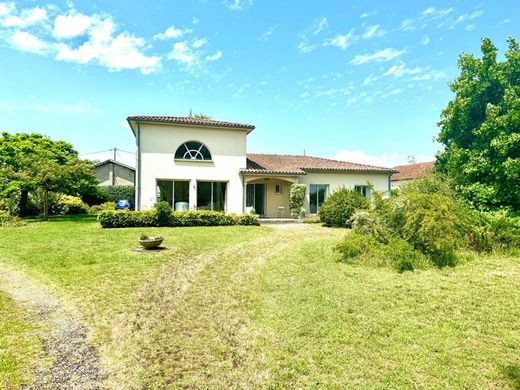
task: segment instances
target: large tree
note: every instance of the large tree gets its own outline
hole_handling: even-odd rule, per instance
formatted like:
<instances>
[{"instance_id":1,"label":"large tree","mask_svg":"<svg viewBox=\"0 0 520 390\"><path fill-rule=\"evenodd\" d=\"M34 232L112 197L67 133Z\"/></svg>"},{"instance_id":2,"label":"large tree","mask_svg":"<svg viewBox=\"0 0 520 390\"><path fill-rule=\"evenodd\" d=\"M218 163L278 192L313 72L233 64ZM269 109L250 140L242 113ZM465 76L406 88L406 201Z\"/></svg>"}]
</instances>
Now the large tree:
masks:
<instances>
[{"instance_id":1,"label":"large tree","mask_svg":"<svg viewBox=\"0 0 520 390\"><path fill-rule=\"evenodd\" d=\"M42 135L33 133L23 133L11 134L3 132L0 138L0 198L5 199L19 197L19 204L20 214L24 216L28 193L35 191L41 192L40 199L47 199L50 192L56 192L74 195L79 195L91 191L97 185L97 180L92 174L92 167L90 163L79 159L78 154L71 144L63 141L54 141ZM43 204L42 208L45 217L48 204Z\"/></svg>"},{"instance_id":2,"label":"large tree","mask_svg":"<svg viewBox=\"0 0 520 390\"><path fill-rule=\"evenodd\" d=\"M449 86L456 96L442 112L438 140L446 147L437 155L437 168L447 174L453 181L459 194L479 209L490 209L500 207L509 207L516 211L520 209L520 54L518 41L510 37L508 41L509 45L503 61L497 61L497 49L488 38L483 39L481 44L482 58L477 58L471 54L465 53L461 54L458 63L460 74Z\"/></svg>"}]
</instances>

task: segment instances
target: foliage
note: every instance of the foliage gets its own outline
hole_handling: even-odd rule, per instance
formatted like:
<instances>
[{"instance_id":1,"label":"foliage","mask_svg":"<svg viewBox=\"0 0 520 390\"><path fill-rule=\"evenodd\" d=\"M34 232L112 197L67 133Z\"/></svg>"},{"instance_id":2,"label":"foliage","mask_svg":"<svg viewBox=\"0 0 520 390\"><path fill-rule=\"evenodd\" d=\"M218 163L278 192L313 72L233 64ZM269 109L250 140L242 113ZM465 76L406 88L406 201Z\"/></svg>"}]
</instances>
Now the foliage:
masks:
<instances>
[{"instance_id":1,"label":"foliage","mask_svg":"<svg viewBox=\"0 0 520 390\"><path fill-rule=\"evenodd\" d=\"M100 205L109 201L111 197L108 193L104 188L104 186L98 186L93 187L87 191L85 191L80 195L83 201L90 206Z\"/></svg>"},{"instance_id":2,"label":"foliage","mask_svg":"<svg viewBox=\"0 0 520 390\"><path fill-rule=\"evenodd\" d=\"M135 207L135 186L122 186L112 185L110 186L102 186L102 190L108 194L108 200L115 202L122 200L128 200L132 209Z\"/></svg>"},{"instance_id":3,"label":"foliage","mask_svg":"<svg viewBox=\"0 0 520 390\"><path fill-rule=\"evenodd\" d=\"M191 226L206 226L259 225L259 220L256 215L246 214L237 215L227 214L221 212L205 210L179 211L172 211L168 205L169 211L168 215L162 205L157 209L136 212L134 211L102 211L98 216L98 220L103 228L149 227L166 226L172 227Z\"/></svg>"},{"instance_id":4,"label":"foliage","mask_svg":"<svg viewBox=\"0 0 520 390\"><path fill-rule=\"evenodd\" d=\"M320 219L324 224L325 226L334 227L346 227L348 222L357 209L366 209L369 207L369 203L368 199L358 192L342 187L333 192L320 207L319 212Z\"/></svg>"},{"instance_id":5,"label":"foliage","mask_svg":"<svg viewBox=\"0 0 520 390\"><path fill-rule=\"evenodd\" d=\"M115 203L111 201L110 202L106 202L100 205L95 205L90 207L90 213L93 214L97 214L101 211L106 210L114 210L115 208Z\"/></svg>"},{"instance_id":6,"label":"foliage","mask_svg":"<svg viewBox=\"0 0 520 390\"><path fill-rule=\"evenodd\" d=\"M170 205L166 202L157 202L154 207L155 214L157 222L157 225L161 227L167 226L171 226L173 222L172 219L172 209Z\"/></svg>"},{"instance_id":7,"label":"foliage","mask_svg":"<svg viewBox=\"0 0 520 390\"><path fill-rule=\"evenodd\" d=\"M88 214L90 210L88 205L83 202L81 198L69 195L62 195L59 200L59 206L61 214Z\"/></svg>"},{"instance_id":8,"label":"foliage","mask_svg":"<svg viewBox=\"0 0 520 390\"><path fill-rule=\"evenodd\" d=\"M298 218L300 214L301 209L303 205L307 186L304 184L294 184L290 186L289 197L289 205L290 213L292 218Z\"/></svg>"},{"instance_id":9,"label":"foliage","mask_svg":"<svg viewBox=\"0 0 520 390\"><path fill-rule=\"evenodd\" d=\"M407 183L403 183L398 191L399 194L419 193L420 194L439 194L454 198L457 195L453 189L453 184L447 176L441 173L433 171L430 171L425 175L410 181Z\"/></svg>"},{"instance_id":10,"label":"foliage","mask_svg":"<svg viewBox=\"0 0 520 390\"><path fill-rule=\"evenodd\" d=\"M27 210L31 214L33 213L30 211L32 208L36 209L36 213L37 213L45 218L42 219L46 219L48 215L56 215L60 213L60 205L59 205L62 194L58 193L59 192L46 191L42 189L36 189L30 193L28 198L29 202Z\"/></svg>"},{"instance_id":11,"label":"foliage","mask_svg":"<svg viewBox=\"0 0 520 390\"><path fill-rule=\"evenodd\" d=\"M21 215L25 215L27 203L27 194L37 190L47 193L56 192L77 196L90 191L97 183L97 179L92 175L93 167L89 161L80 160L76 151L71 144L63 141L54 141L49 138L39 134L21 133L11 134L3 132L0 138L0 198L10 198L20 194L19 201L19 210ZM49 194L41 194L36 198L43 202L38 205L45 219L51 205L45 202L53 197Z\"/></svg>"},{"instance_id":12,"label":"foliage","mask_svg":"<svg viewBox=\"0 0 520 390\"><path fill-rule=\"evenodd\" d=\"M520 210L520 192L517 187L520 179L520 50L518 42L512 38L508 38L509 46L503 62L497 61L497 50L489 38L484 38L481 45L482 58L477 58L470 54L465 53L460 56L459 61L460 75L449 85L456 96L441 113L440 130L437 140L445 145L445 149L437 155L437 168L448 175L460 195L475 207L481 209L492 209L503 207Z\"/></svg>"},{"instance_id":13,"label":"foliage","mask_svg":"<svg viewBox=\"0 0 520 390\"><path fill-rule=\"evenodd\" d=\"M0 211L0 227L18 227L25 226L25 222L20 218L16 216L6 212Z\"/></svg>"},{"instance_id":14,"label":"foliage","mask_svg":"<svg viewBox=\"0 0 520 390\"><path fill-rule=\"evenodd\" d=\"M487 212L471 211L465 220L468 243L470 248L479 252L504 251L520 248L520 217L511 217L505 210L494 212Z\"/></svg>"}]
</instances>

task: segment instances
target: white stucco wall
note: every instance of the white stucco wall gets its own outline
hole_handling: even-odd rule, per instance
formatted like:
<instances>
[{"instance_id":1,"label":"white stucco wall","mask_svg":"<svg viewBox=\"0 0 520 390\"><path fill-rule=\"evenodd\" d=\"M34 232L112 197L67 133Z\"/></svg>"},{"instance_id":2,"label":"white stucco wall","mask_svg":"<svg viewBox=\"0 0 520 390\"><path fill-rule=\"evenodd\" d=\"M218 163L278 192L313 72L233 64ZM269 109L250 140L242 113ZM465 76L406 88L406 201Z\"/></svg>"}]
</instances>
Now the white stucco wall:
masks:
<instances>
[{"instance_id":1,"label":"white stucco wall","mask_svg":"<svg viewBox=\"0 0 520 390\"><path fill-rule=\"evenodd\" d=\"M343 186L353 189L357 185L366 185L369 183L374 186L375 190L379 192L383 192L387 193L389 189L389 174L383 173L349 173L308 173L305 175L299 177L299 183L309 185L312 184L323 184L328 185L328 196L337 188ZM306 207L306 213L310 213L309 206L309 187L308 185L304 204L305 209Z\"/></svg>"},{"instance_id":2,"label":"white stucco wall","mask_svg":"<svg viewBox=\"0 0 520 390\"><path fill-rule=\"evenodd\" d=\"M220 181L227 182L226 213L242 213L243 187L239 169L246 167L246 130L183 126L147 123L140 123L140 149L141 177L140 184L141 188L140 209L149 209L156 203L156 180L190 180L190 209L196 209L196 189L197 181ZM174 156L177 148L187 141L199 141L206 145L212 155L212 162L196 161L175 161Z\"/></svg>"}]
</instances>

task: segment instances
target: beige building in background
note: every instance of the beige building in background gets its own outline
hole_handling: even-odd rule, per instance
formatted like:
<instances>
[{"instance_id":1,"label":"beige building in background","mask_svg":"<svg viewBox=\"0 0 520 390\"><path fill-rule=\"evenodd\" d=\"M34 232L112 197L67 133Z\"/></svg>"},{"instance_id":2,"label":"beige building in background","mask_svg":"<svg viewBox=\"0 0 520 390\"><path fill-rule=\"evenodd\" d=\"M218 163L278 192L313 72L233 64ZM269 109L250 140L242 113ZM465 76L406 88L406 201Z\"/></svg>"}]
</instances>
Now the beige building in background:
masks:
<instances>
[{"instance_id":1,"label":"beige building in background","mask_svg":"<svg viewBox=\"0 0 520 390\"><path fill-rule=\"evenodd\" d=\"M116 185L120 185L124 186L131 185L133 186L135 183L135 168L127 165L120 162L109 159L102 162L97 163L95 166L95 176L99 181L101 186Z\"/></svg>"},{"instance_id":2,"label":"beige building in background","mask_svg":"<svg viewBox=\"0 0 520 390\"><path fill-rule=\"evenodd\" d=\"M204 209L236 213L249 212L254 208L255 212L265 217L289 217L289 191L292 184L299 183L307 185L306 197L304 204L307 214L315 214L325 199L339 187L344 186L358 191L370 198L370 184L378 191L389 193L390 189L390 175L396 172L391 169L316 157L247 153L247 135L256 128L252 125L194 117L146 116L130 116L127 120L136 138L137 150L136 181L136 209L149 209L158 201L167 201L175 210Z\"/></svg>"}]
</instances>

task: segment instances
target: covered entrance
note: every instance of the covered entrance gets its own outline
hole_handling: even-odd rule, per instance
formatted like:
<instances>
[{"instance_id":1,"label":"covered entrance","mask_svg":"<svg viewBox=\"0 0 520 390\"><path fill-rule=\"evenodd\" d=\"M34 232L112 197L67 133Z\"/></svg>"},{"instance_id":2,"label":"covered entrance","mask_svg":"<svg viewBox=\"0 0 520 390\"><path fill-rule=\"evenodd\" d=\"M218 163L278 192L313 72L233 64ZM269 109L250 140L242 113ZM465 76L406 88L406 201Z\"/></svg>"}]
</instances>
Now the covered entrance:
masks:
<instances>
[{"instance_id":1,"label":"covered entrance","mask_svg":"<svg viewBox=\"0 0 520 390\"><path fill-rule=\"evenodd\" d=\"M296 180L292 178L275 176L271 177L257 177L253 177L244 176L245 188L244 211L249 213L253 207L256 214L266 218L290 218L289 201L289 193L290 187Z\"/></svg>"}]
</instances>

